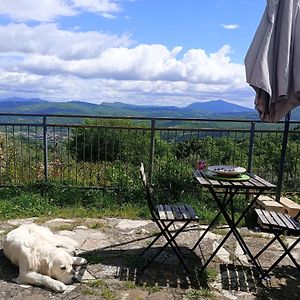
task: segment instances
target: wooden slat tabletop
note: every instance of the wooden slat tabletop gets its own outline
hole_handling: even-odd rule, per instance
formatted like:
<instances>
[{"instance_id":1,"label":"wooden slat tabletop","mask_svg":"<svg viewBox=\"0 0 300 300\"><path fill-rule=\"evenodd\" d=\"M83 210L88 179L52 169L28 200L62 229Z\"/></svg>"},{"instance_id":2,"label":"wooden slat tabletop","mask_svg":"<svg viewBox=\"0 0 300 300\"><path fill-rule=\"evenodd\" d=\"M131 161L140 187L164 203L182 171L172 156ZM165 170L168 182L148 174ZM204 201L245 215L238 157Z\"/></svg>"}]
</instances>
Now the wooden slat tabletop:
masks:
<instances>
[{"instance_id":1,"label":"wooden slat tabletop","mask_svg":"<svg viewBox=\"0 0 300 300\"><path fill-rule=\"evenodd\" d=\"M273 184L254 174L248 173L246 174L251 177L250 178L249 180L243 181L231 181L229 180L227 181L223 179L221 180L211 179L207 177L203 171L195 170L193 173L197 180L200 184L201 185L205 187L224 188L229 188L256 189L260 190L261 189L268 189L275 188L277 187Z\"/></svg>"}]
</instances>

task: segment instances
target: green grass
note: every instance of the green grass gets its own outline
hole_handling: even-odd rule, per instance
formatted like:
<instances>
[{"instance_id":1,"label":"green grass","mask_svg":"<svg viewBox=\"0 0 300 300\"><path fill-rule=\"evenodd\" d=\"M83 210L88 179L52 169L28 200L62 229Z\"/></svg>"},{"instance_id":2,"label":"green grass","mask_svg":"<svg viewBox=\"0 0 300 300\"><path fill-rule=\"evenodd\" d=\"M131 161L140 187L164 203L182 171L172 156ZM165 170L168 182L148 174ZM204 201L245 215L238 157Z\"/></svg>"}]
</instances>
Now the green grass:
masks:
<instances>
[{"instance_id":1,"label":"green grass","mask_svg":"<svg viewBox=\"0 0 300 300\"><path fill-rule=\"evenodd\" d=\"M85 282L85 284L89 287L101 287L106 286L106 284L104 280L100 279L96 279L94 280L90 280Z\"/></svg>"},{"instance_id":2,"label":"green grass","mask_svg":"<svg viewBox=\"0 0 300 300\"><path fill-rule=\"evenodd\" d=\"M192 289L187 290L186 294L185 294L187 299L192 300L200 299L204 299L213 298L213 294L211 290L203 288L198 290Z\"/></svg>"},{"instance_id":3,"label":"green grass","mask_svg":"<svg viewBox=\"0 0 300 300\"><path fill-rule=\"evenodd\" d=\"M18 218L38 217L43 218L51 218L55 217L68 218L90 218L113 217L127 218L134 219L150 217L146 203L135 203L131 200L122 199L117 193L100 191L86 190L71 188L61 188L58 186L48 186L42 185L40 186L27 186L23 188L4 188L0 189L0 219L3 220ZM96 229L103 225L99 223L91 225Z\"/></svg>"},{"instance_id":4,"label":"green grass","mask_svg":"<svg viewBox=\"0 0 300 300\"><path fill-rule=\"evenodd\" d=\"M41 182L37 182L20 188L0 188L0 220L14 219L19 218L37 217L41 219L59 218L96 218L113 217L133 219L147 219L151 218L149 210L142 189L114 190L83 189L63 186L60 184L52 182L47 183ZM175 197L169 194L168 190L160 190L157 194L157 201L161 203L184 203L192 205L195 209L198 215L201 224L208 224L214 217L218 208L215 202L208 193L196 189L194 192L184 192ZM237 216L245 203L245 199L242 195L235 198L235 204L237 211ZM99 229L104 225L100 223L90 224L90 228ZM224 218L220 217L216 224L225 224ZM69 226L75 226L74 224Z\"/></svg>"},{"instance_id":5,"label":"green grass","mask_svg":"<svg viewBox=\"0 0 300 300\"><path fill-rule=\"evenodd\" d=\"M116 293L107 287L103 289L101 293L101 296L106 300L115 300L117 299L116 294Z\"/></svg>"}]
</instances>

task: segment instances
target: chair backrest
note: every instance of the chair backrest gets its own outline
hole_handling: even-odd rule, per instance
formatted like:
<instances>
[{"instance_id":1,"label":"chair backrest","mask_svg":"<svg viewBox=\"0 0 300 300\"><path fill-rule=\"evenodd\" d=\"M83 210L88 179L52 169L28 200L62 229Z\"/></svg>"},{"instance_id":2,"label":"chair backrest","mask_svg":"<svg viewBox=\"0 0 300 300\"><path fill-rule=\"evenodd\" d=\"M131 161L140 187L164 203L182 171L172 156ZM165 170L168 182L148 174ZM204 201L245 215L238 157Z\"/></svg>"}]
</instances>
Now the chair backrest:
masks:
<instances>
[{"instance_id":1,"label":"chair backrest","mask_svg":"<svg viewBox=\"0 0 300 300\"><path fill-rule=\"evenodd\" d=\"M148 185L147 178L145 172L144 165L145 164L141 163L140 171L140 175L144 189L145 189L146 197L148 206L150 210L151 215L153 218L157 218L157 212L153 203L152 197L153 191L153 189Z\"/></svg>"}]
</instances>

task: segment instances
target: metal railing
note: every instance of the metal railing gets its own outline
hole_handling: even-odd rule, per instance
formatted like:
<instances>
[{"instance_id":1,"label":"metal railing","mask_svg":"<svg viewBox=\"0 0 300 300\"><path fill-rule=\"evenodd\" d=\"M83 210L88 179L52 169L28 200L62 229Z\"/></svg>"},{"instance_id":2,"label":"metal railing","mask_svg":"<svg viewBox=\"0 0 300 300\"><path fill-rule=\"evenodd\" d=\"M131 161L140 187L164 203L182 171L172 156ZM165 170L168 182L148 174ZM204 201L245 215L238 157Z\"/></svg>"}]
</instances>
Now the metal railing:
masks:
<instances>
[{"instance_id":1,"label":"metal railing","mask_svg":"<svg viewBox=\"0 0 300 300\"><path fill-rule=\"evenodd\" d=\"M209 165L218 164L241 165L274 183L277 183L281 154L283 127L284 123L266 124L256 120L202 119L195 119L97 116L18 114L0 113L0 185L4 186L25 184L38 180L57 180L65 184L84 187L118 188L127 187L134 184L138 177L137 167L142 160L148 168L150 179L157 182L167 181L177 184L184 180L200 159L204 159ZM283 191L300 193L300 122L291 121L283 179Z\"/></svg>"}]
</instances>

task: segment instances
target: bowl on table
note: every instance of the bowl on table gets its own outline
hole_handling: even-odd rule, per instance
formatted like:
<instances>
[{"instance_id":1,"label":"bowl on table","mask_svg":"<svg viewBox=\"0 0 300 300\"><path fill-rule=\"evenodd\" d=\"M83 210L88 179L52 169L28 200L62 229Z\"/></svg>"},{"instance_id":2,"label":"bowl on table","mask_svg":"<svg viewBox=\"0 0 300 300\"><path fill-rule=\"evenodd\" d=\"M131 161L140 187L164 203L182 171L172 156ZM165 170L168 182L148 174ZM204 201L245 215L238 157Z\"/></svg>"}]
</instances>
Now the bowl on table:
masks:
<instances>
[{"instance_id":1,"label":"bowl on table","mask_svg":"<svg viewBox=\"0 0 300 300\"><path fill-rule=\"evenodd\" d=\"M229 176L227 177L237 176L242 174L246 172L246 169L243 167L234 166L222 165L217 165L215 166L210 166L207 168L209 171L214 173L220 176Z\"/></svg>"}]
</instances>

